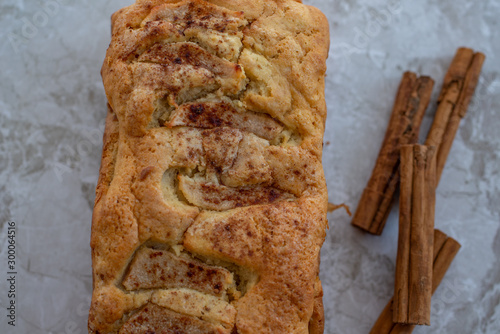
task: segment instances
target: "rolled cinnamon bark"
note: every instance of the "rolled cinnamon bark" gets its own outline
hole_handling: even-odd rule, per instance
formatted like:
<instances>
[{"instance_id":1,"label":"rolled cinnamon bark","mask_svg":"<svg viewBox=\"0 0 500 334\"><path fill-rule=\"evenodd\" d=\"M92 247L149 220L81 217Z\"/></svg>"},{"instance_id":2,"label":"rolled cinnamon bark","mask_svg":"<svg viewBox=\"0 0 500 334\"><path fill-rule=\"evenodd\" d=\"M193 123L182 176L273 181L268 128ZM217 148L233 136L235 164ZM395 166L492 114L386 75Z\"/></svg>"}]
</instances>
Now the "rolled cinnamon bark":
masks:
<instances>
[{"instance_id":1,"label":"rolled cinnamon bark","mask_svg":"<svg viewBox=\"0 0 500 334\"><path fill-rule=\"evenodd\" d=\"M433 253L434 259L433 264L432 287L432 293L434 293L440 284L453 260L461 247L459 243L442 232L436 229L434 232ZM394 298L391 299L382 312L369 334L408 334L413 332L415 325L407 325L397 324L393 322L393 302Z\"/></svg>"},{"instance_id":2,"label":"rolled cinnamon bark","mask_svg":"<svg viewBox=\"0 0 500 334\"><path fill-rule=\"evenodd\" d=\"M403 145L416 143L424 113L429 103L434 82L431 78L426 76L418 77L415 73L405 72L399 87L392 113L382 146L370 179L363 193L352 221L353 225L373 234L380 235L382 232L392 205L394 196L399 182L399 159L400 147Z\"/></svg>"},{"instance_id":3,"label":"rolled cinnamon bark","mask_svg":"<svg viewBox=\"0 0 500 334\"><path fill-rule=\"evenodd\" d=\"M394 322L406 324L430 325L430 314L432 290L432 279L434 215L434 206L435 176L431 174L436 171L433 166L435 146L413 145L406 145L401 148L401 183L400 206L400 218L394 301Z\"/></svg>"},{"instance_id":4,"label":"rolled cinnamon bark","mask_svg":"<svg viewBox=\"0 0 500 334\"><path fill-rule=\"evenodd\" d=\"M436 168L437 182L439 183L440 178L454 139L458 130L461 120L466 114L469 105L478 83L481 70L485 59L485 55L479 52L475 53L472 49L464 48L459 48L446 74L438 102L438 106L433 123L430 130L425 143L427 145L433 145L437 147Z\"/></svg>"}]
</instances>

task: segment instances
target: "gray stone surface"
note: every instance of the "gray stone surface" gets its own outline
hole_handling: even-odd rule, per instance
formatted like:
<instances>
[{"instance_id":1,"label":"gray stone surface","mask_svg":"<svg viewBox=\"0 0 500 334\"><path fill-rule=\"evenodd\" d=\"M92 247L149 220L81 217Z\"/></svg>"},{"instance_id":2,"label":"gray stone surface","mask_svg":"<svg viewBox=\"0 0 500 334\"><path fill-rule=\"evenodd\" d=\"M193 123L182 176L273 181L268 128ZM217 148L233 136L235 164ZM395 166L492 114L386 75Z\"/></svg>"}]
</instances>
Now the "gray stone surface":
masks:
<instances>
[{"instance_id":1,"label":"gray stone surface","mask_svg":"<svg viewBox=\"0 0 500 334\"><path fill-rule=\"evenodd\" d=\"M85 333L87 312L91 290L91 267L89 241L92 206L100 159L105 99L99 71L109 39L110 13L132 2L128 0L97 1L53 0L1 0L0 5L0 125L0 333ZM437 80L435 99L443 77L456 48L463 45L483 51L488 56L480 86L468 115L460 128L437 194L436 226L461 242L463 247L433 299L432 327L415 329L415 333L500 333L500 176L499 172L500 126L500 23L500 0L471 1L463 0L422 1L378 0L305 0L322 9L330 19L332 47L327 80L328 118L326 130L324 161L331 201L356 206L374 163L387 123L396 89L403 71L407 69L430 75ZM392 294L397 235L397 208L394 208L382 237L369 236L350 226L348 216L340 210L329 215L330 229L322 254L322 276L325 292L326 334L366 334ZM7 325L7 221L15 221L17 225L17 320L15 328ZM429 127L435 108L431 106L424 121L423 135Z\"/></svg>"}]
</instances>

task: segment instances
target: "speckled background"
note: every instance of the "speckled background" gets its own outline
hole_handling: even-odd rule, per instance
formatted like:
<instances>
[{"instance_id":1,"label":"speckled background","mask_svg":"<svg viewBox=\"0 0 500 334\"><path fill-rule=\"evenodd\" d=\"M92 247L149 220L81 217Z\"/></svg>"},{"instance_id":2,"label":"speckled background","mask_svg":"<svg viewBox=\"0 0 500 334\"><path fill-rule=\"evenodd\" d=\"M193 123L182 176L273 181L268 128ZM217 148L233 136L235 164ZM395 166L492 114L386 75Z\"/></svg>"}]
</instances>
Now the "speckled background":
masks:
<instances>
[{"instance_id":1,"label":"speckled background","mask_svg":"<svg viewBox=\"0 0 500 334\"><path fill-rule=\"evenodd\" d=\"M89 241L92 206L100 161L105 99L99 71L109 39L110 14L132 0L93 1L57 0L1 0L0 5L0 247L0 333L36 334L41 333L85 333L87 312L91 291L91 267ZM355 207L372 169L389 117L393 100L402 72L407 69L430 75L437 81L434 100L445 72L457 47L464 45L480 50L488 56L478 90L469 112L458 133L437 193L436 226L462 243L463 247L433 299L432 327L417 328L414 333L500 333L500 130L500 1L436 0L409 1L395 0L304 0L321 8L330 19L332 40L326 89L329 114L326 130L324 163L331 201ZM322 254L322 275L328 334L366 334L392 294L397 240L397 208L394 208L382 237L367 235L350 226L348 216L340 210L329 215L330 229ZM7 326L7 223L14 220L17 225L17 327ZM424 121L422 137L426 134L435 111L434 102Z\"/></svg>"}]
</instances>

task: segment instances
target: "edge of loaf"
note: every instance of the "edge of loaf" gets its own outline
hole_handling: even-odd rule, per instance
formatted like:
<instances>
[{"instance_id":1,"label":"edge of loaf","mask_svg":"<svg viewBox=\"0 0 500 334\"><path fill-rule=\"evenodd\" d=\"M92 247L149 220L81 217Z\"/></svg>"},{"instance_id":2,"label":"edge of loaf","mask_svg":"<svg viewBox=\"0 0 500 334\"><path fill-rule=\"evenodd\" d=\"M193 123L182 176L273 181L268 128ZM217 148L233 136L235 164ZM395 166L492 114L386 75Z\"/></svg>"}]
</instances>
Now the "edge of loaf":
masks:
<instances>
[{"instance_id":1,"label":"edge of loaf","mask_svg":"<svg viewBox=\"0 0 500 334\"><path fill-rule=\"evenodd\" d=\"M170 0L139 0L133 5L122 9L112 15L112 40L103 65L102 73L108 104L102 159L92 223L93 292L88 325L89 333L190 333L246 334L267 333L323 333L324 322L321 283L319 279L319 255L326 231L327 193L321 160L326 113L324 82L329 45L328 21L319 10L293 0Z\"/></svg>"}]
</instances>

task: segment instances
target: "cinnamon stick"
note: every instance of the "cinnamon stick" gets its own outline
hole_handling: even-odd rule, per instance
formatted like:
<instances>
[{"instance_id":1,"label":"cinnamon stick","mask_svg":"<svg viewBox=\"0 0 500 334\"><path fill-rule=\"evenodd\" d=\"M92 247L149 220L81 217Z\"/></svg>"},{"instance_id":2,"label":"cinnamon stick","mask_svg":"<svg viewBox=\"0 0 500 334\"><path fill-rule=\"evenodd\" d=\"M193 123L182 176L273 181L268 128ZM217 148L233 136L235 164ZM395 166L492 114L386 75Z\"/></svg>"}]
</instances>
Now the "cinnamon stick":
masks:
<instances>
[{"instance_id":1,"label":"cinnamon stick","mask_svg":"<svg viewBox=\"0 0 500 334\"><path fill-rule=\"evenodd\" d=\"M396 272L393 322L407 324L430 325L430 316L432 288L433 241L434 221L435 177L432 173L436 171L433 166L435 146L413 145L406 145L401 148L400 221L399 226L398 251L396 265Z\"/></svg>"},{"instance_id":2,"label":"cinnamon stick","mask_svg":"<svg viewBox=\"0 0 500 334\"><path fill-rule=\"evenodd\" d=\"M434 293L440 284L453 260L461 247L459 243L442 232L436 229L434 232L433 255L434 259L433 264L432 287L432 293ZM406 334L412 333L416 325L404 325L393 323L393 302L394 298L392 298L382 312L369 334Z\"/></svg>"},{"instance_id":3,"label":"cinnamon stick","mask_svg":"<svg viewBox=\"0 0 500 334\"><path fill-rule=\"evenodd\" d=\"M434 120L425 143L427 145L432 145L437 147L436 161L437 178L437 182L439 182L445 164L461 120L466 114L469 105L478 83L481 70L485 59L485 55L467 48L459 48L446 74L438 102L438 106Z\"/></svg>"},{"instance_id":4,"label":"cinnamon stick","mask_svg":"<svg viewBox=\"0 0 500 334\"><path fill-rule=\"evenodd\" d=\"M418 77L415 73L405 72L399 87L386 134L370 179L363 193L351 224L373 234L380 235L382 232L392 205L394 196L399 182L399 150L402 145L416 143L424 113L429 103L434 82L431 78L426 76Z\"/></svg>"}]
</instances>

